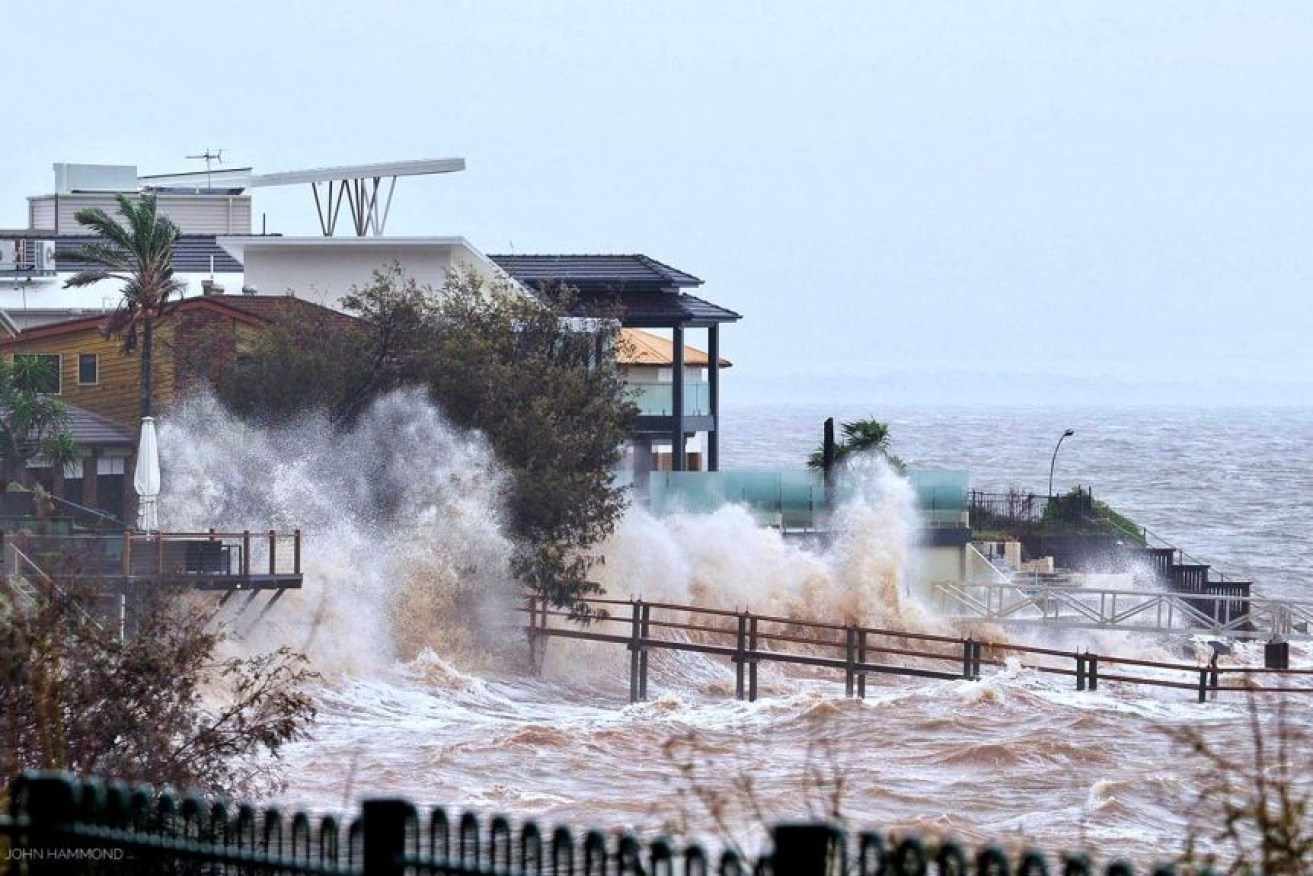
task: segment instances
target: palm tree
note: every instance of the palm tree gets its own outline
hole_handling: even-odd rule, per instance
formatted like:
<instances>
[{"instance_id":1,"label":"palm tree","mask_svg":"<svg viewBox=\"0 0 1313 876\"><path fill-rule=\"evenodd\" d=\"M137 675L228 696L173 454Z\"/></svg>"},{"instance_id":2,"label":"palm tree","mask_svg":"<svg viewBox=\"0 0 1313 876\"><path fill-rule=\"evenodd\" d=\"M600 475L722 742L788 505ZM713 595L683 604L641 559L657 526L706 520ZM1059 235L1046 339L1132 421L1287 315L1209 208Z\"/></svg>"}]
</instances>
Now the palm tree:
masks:
<instances>
[{"instance_id":1,"label":"palm tree","mask_svg":"<svg viewBox=\"0 0 1313 876\"><path fill-rule=\"evenodd\" d=\"M78 459L80 454L68 430L68 415L61 399L42 390L53 377L48 365L37 357L18 354L11 363L0 359L0 490L12 480L26 482L27 462L36 456L42 456L57 470Z\"/></svg>"},{"instance_id":2,"label":"palm tree","mask_svg":"<svg viewBox=\"0 0 1313 876\"><path fill-rule=\"evenodd\" d=\"M126 355L136 351L140 339L141 368L140 391L140 417L152 416L153 403L153 338L155 323L165 314L171 299L185 288L185 283L173 275L172 249L181 231L171 220L158 214L155 194L145 194L137 205L120 193L117 198L121 223L99 208L82 209L74 215L77 221L100 236L101 240L84 246L67 257L93 266L66 280L65 287L81 287L107 279L123 280L122 301L103 329L105 337L121 337Z\"/></svg>"},{"instance_id":3,"label":"palm tree","mask_svg":"<svg viewBox=\"0 0 1313 876\"><path fill-rule=\"evenodd\" d=\"M835 463L840 463L851 455L871 451L887 460L895 470L901 472L905 470L905 463L891 451L891 439L888 425L873 418L867 418L841 424L842 440L835 445ZM812 468L824 468L824 446L813 451L808 460L808 466Z\"/></svg>"}]
</instances>

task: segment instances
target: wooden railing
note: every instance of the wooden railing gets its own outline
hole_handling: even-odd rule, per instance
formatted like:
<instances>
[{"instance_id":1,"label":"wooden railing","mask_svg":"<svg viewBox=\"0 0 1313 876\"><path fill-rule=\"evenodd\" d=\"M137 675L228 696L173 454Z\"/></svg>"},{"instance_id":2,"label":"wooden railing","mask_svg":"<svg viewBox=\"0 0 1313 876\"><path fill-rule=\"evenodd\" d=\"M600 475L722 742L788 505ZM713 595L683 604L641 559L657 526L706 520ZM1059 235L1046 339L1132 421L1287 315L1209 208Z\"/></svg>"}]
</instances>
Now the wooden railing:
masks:
<instances>
[{"instance_id":1,"label":"wooden railing","mask_svg":"<svg viewBox=\"0 0 1313 876\"><path fill-rule=\"evenodd\" d=\"M981 678L985 666L997 670L1009 664L1041 674L1074 678L1076 690L1098 691L1100 683L1194 691L1201 703L1221 692L1253 691L1257 693L1313 694L1313 669L1274 669L1219 665L1216 654L1206 663L1167 662L887 629L641 600L586 599L580 602L594 614L588 619L548 605L540 598L530 596L523 610L528 614L527 632L533 666L540 667L548 639L565 638L622 645L630 651L629 690L631 703L648 699L649 652L660 650L699 653L728 660L735 668L736 698L756 701L759 692L758 666L763 663L787 664L843 673L846 697L865 697L868 680L886 675L944 680Z\"/></svg>"},{"instance_id":2,"label":"wooden railing","mask_svg":"<svg viewBox=\"0 0 1313 876\"><path fill-rule=\"evenodd\" d=\"M121 572L125 578L145 573L157 576L194 573L249 578L253 576L301 575L301 532L298 528L291 533L278 533L275 529L257 533L247 530L240 532L220 532L216 531L171 533L126 531L122 536Z\"/></svg>"}]
</instances>

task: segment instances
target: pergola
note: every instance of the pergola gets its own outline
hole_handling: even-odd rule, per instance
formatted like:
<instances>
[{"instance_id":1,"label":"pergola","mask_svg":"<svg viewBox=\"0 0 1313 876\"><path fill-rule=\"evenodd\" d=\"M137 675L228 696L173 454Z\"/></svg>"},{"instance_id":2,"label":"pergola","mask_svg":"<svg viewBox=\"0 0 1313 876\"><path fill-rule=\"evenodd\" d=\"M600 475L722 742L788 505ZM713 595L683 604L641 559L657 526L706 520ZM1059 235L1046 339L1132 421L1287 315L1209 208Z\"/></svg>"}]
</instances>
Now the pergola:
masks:
<instances>
[{"instance_id":1,"label":"pergola","mask_svg":"<svg viewBox=\"0 0 1313 876\"><path fill-rule=\"evenodd\" d=\"M634 431L637 438L668 437L672 444L672 468L678 472L686 469L685 437L693 432L707 432L707 469L714 471L719 469L718 432L720 389L719 325L741 319L739 314L682 291L704 283L698 278L641 254L625 255L490 255L490 259L515 279L533 288L566 284L577 290L581 312L619 305L622 327L671 330L673 351L671 415L640 415ZM707 331L709 415L692 415L685 411L685 330L702 328Z\"/></svg>"}]
</instances>

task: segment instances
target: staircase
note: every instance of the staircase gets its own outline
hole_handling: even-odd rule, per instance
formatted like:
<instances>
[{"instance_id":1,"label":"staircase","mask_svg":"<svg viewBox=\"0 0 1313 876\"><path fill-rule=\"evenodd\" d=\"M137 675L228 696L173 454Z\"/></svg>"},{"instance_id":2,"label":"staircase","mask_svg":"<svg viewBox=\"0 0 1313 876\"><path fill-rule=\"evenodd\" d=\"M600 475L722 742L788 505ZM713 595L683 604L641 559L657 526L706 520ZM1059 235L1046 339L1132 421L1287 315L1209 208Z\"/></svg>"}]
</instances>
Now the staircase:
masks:
<instances>
[{"instance_id":1,"label":"staircase","mask_svg":"<svg viewBox=\"0 0 1313 876\"><path fill-rule=\"evenodd\" d=\"M1128 550L1132 559L1143 563L1150 571L1154 579L1172 593L1181 594L1192 608L1210 617L1218 624L1229 625L1242 618L1248 610L1246 600L1251 596L1252 582L1232 580L1219 572L1215 578L1210 565L1198 561L1143 528L1139 533L1128 533L1143 542L1145 546ZM1149 546L1150 540L1156 542L1157 546Z\"/></svg>"}]
</instances>

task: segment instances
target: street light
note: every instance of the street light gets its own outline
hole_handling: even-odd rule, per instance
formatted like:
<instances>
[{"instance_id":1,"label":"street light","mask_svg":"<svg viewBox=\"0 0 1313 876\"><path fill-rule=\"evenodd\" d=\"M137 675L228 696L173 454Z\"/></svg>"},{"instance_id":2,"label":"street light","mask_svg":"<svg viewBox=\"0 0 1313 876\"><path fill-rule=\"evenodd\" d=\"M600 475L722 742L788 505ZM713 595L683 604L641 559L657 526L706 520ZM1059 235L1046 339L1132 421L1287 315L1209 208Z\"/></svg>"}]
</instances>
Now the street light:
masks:
<instances>
[{"instance_id":1,"label":"street light","mask_svg":"<svg viewBox=\"0 0 1313 876\"><path fill-rule=\"evenodd\" d=\"M1059 438L1052 457L1050 471L1048 495L1053 497L1053 484L1054 468L1056 464L1056 457L1063 441L1066 437L1070 437L1074 435L1074 430L1068 427Z\"/></svg>"}]
</instances>

